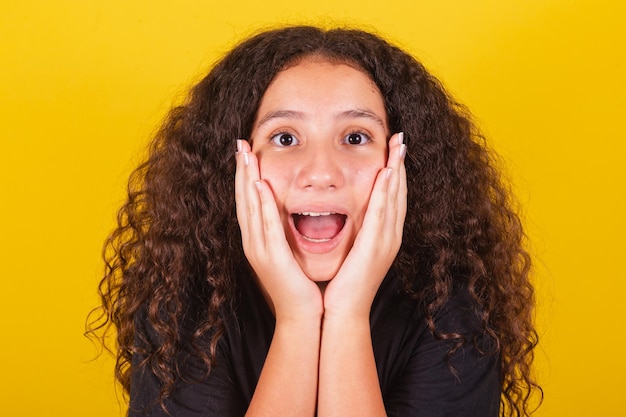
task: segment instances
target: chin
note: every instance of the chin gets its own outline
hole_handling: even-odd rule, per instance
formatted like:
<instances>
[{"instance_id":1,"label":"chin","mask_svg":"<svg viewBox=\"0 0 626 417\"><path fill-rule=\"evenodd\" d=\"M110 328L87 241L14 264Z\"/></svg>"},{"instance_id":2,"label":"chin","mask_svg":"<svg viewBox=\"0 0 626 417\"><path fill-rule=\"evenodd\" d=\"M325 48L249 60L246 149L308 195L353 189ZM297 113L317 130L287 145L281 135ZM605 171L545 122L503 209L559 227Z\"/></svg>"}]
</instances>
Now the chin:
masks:
<instances>
[{"instance_id":1,"label":"chin","mask_svg":"<svg viewBox=\"0 0 626 417\"><path fill-rule=\"evenodd\" d=\"M333 262L329 261L323 262L303 262L299 259L298 261L301 267L306 276L312 281L317 282L326 282L331 280L335 277L339 270L343 262Z\"/></svg>"}]
</instances>

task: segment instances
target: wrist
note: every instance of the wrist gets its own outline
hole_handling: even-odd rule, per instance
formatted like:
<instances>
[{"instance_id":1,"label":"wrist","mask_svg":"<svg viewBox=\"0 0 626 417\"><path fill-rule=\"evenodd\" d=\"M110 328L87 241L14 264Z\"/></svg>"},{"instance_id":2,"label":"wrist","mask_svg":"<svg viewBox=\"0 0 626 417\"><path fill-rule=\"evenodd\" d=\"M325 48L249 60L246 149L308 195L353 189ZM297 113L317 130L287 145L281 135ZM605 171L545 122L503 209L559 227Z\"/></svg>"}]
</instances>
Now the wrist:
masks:
<instances>
[{"instance_id":1,"label":"wrist","mask_svg":"<svg viewBox=\"0 0 626 417\"><path fill-rule=\"evenodd\" d=\"M323 317L323 313L276 313L276 327L280 326L286 328L295 330L300 329L306 329L319 328L321 325Z\"/></svg>"},{"instance_id":2,"label":"wrist","mask_svg":"<svg viewBox=\"0 0 626 417\"><path fill-rule=\"evenodd\" d=\"M365 327L369 328L370 324L370 310L353 310L351 311L347 310L327 309L324 314L323 319L323 326L326 330L331 327L336 328L348 328L348 329Z\"/></svg>"}]
</instances>

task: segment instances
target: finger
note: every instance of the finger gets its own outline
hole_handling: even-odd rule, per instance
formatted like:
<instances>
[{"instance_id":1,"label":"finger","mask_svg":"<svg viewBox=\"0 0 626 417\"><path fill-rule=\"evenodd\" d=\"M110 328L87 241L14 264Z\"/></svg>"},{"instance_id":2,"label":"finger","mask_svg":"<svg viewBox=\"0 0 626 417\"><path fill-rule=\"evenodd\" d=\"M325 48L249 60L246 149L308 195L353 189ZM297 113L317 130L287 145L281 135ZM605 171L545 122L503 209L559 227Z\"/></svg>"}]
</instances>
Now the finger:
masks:
<instances>
[{"instance_id":1,"label":"finger","mask_svg":"<svg viewBox=\"0 0 626 417\"><path fill-rule=\"evenodd\" d=\"M255 181L255 186L258 193L261 206L264 239L267 245L272 246L268 249L273 250L285 251L289 249L285 236L284 230L275 199L271 190L267 183L263 180Z\"/></svg>"},{"instance_id":2,"label":"finger","mask_svg":"<svg viewBox=\"0 0 626 417\"><path fill-rule=\"evenodd\" d=\"M402 131L393 135L389 141L389 155L386 167L391 170L387 175L387 194L386 209L384 220L384 227L387 232L391 230L395 231L396 221L397 221L398 195L400 180L399 174L403 160L403 158L406 148L404 144L404 136Z\"/></svg>"},{"instance_id":3,"label":"finger","mask_svg":"<svg viewBox=\"0 0 626 417\"><path fill-rule=\"evenodd\" d=\"M395 226L397 235L401 240L403 233L407 210L407 203L408 191L406 170L405 161L406 148L402 157L402 161L401 166L399 170L399 182L397 200L398 204L397 217Z\"/></svg>"},{"instance_id":4,"label":"finger","mask_svg":"<svg viewBox=\"0 0 626 417\"><path fill-rule=\"evenodd\" d=\"M406 175L402 155L397 153L399 146L394 152L393 158L399 158L400 165L397 171L387 166L379 173L374 186L362 228L362 232L359 236L363 235L362 239L370 242L385 252L397 252L401 242L406 214Z\"/></svg>"},{"instance_id":5,"label":"finger","mask_svg":"<svg viewBox=\"0 0 626 417\"><path fill-rule=\"evenodd\" d=\"M389 230L395 230L398 219L403 222L406 209L405 197L403 191L406 187L406 172L404 164L406 149L404 142L404 136L402 131L390 139L390 155L387 166L393 168L393 173L389 180L388 199L388 206L393 209L389 209L387 218Z\"/></svg>"},{"instance_id":6,"label":"finger","mask_svg":"<svg viewBox=\"0 0 626 417\"><path fill-rule=\"evenodd\" d=\"M404 152L406 148L404 144L404 133L400 132L393 135L390 139L388 144L389 150L389 155L387 163L387 167L397 170L399 169L402 162Z\"/></svg>"},{"instance_id":7,"label":"finger","mask_svg":"<svg viewBox=\"0 0 626 417\"><path fill-rule=\"evenodd\" d=\"M266 239L264 231L264 216L260 198L256 183L260 180L260 176L258 164L258 160L254 154L248 151L249 146L244 146L242 153L242 160L244 167L244 184L245 206L245 216L247 220L247 228L249 235L250 242L255 246L256 250L261 249L266 247Z\"/></svg>"},{"instance_id":8,"label":"finger","mask_svg":"<svg viewBox=\"0 0 626 417\"><path fill-rule=\"evenodd\" d=\"M248 143L244 140L238 138L237 143L236 163L235 184L235 197L237 218L242 232L247 232L248 223L246 202L245 181L245 166L243 156L243 151L244 143Z\"/></svg>"},{"instance_id":9,"label":"finger","mask_svg":"<svg viewBox=\"0 0 626 417\"><path fill-rule=\"evenodd\" d=\"M237 215L242 235L242 241L244 245L244 249L248 253L252 250L258 250L259 244L264 246L264 241L261 206L258 194L255 188L254 182L259 180L259 176L258 161L251 152L250 146L247 141L242 140L238 141L237 167L235 183L236 193L236 201Z\"/></svg>"},{"instance_id":10,"label":"finger","mask_svg":"<svg viewBox=\"0 0 626 417\"><path fill-rule=\"evenodd\" d=\"M389 155L387 167L394 170L389 179L387 198L387 209L385 220L385 229L388 234L390 230L396 233L389 235L395 239L401 238L406 211L406 173L404 163L406 151L406 146L404 143L404 134L401 132L391 136L389 143Z\"/></svg>"}]
</instances>

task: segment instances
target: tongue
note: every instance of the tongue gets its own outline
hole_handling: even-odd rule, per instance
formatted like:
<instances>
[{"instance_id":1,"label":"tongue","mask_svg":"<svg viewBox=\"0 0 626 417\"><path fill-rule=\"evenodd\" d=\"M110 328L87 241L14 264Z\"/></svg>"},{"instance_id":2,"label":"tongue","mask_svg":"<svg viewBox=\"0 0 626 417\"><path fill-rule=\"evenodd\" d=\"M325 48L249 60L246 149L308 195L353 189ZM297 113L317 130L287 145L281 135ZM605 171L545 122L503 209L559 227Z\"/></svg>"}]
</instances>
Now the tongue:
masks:
<instances>
[{"instance_id":1,"label":"tongue","mask_svg":"<svg viewBox=\"0 0 626 417\"><path fill-rule=\"evenodd\" d=\"M294 222L297 230L304 236L311 239L330 239L337 235L341 230L345 222L345 216L334 214L329 215L317 216L298 215L294 216Z\"/></svg>"}]
</instances>

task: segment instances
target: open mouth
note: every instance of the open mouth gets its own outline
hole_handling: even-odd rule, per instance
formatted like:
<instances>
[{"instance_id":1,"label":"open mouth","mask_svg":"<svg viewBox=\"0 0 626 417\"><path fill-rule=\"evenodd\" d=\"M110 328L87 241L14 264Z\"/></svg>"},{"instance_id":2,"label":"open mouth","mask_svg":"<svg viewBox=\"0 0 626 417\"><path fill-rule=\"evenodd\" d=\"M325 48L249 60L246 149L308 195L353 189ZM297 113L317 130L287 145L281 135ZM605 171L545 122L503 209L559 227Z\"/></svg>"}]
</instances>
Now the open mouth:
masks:
<instances>
[{"instance_id":1,"label":"open mouth","mask_svg":"<svg viewBox=\"0 0 626 417\"><path fill-rule=\"evenodd\" d=\"M305 240L315 243L322 243L330 241L340 233L346 222L347 216L342 214L331 212L302 212L292 214L294 224L296 229Z\"/></svg>"}]
</instances>

